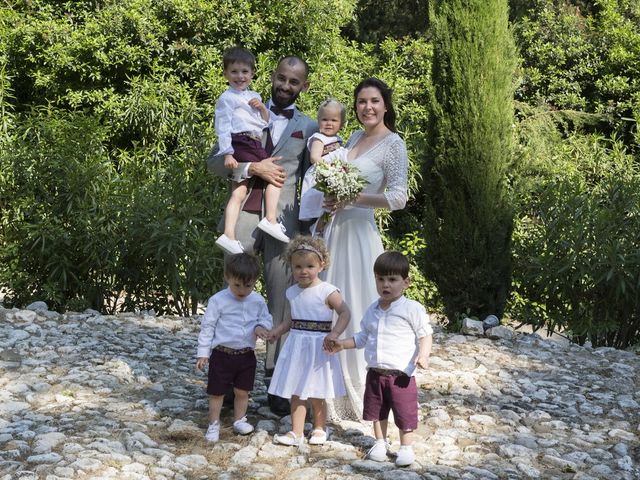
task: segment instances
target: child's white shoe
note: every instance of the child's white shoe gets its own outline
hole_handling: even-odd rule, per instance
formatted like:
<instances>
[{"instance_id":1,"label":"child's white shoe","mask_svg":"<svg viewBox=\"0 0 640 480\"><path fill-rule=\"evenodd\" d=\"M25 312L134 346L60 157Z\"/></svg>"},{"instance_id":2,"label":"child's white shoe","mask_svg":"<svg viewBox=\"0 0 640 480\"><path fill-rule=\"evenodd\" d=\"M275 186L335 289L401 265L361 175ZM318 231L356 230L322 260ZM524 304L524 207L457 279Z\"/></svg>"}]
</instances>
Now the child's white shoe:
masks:
<instances>
[{"instance_id":1,"label":"child's white shoe","mask_svg":"<svg viewBox=\"0 0 640 480\"><path fill-rule=\"evenodd\" d=\"M298 446L302 445L303 437L298 437L292 430L283 435L278 434L274 435L274 442L278 444L290 446Z\"/></svg>"},{"instance_id":2,"label":"child's white shoe","mask_svg":"<svg viewBox=\"0 0 640 480\"><path fill-rule=\"evenodd\" d=\"M205 439L210 442L217 442L219 439L220 426L220 422L219 421L215 421L215 422L209 424L208 430L207 431L205 435Z\"/></svg>"},{"instance_id":3,"label":"child's white shoe","mask_svg":"<svg viewBox=\"0 0 640 480\"><path fill-rule=\"evenodd\" d=\"M228 254L239 254L244 252L242 245L239 241L230 239L229 237L224 234L222 234L216 241L215 243Z\"/></svg>"},{"instance_id":4,"label":"child's white shoe","mask_svg":"<svg viewBox=\"0 0 640 480\"><path fill-rule=\"evenodd\" d=\"M396 466L408 466L415 462L415 456L413 450L411 446L401 446L398 452L397 457L395 462Z\"/></svg>"},{"instance_id":5,"label":"child's white shoe","mask_svg":"<svg viewBox=\"0 0 640 480\"><path fill-rule=\"evenodd\" d=\"M287 244L290 240L289 237L285 235L286 229L283 224L279 223L270 223L265 216L258 224L258 228L260 229L274 238Z\"/></svg>"},{"instance_id":6,"label":"child's white shoe","mask_svg":"<svg viewBox=\"0 0 640 480\"><path fill-rule=\"evenodd\" d=\"M311 445L320 445L324 444L327 440L327 434L326 430L319 429L315 429L311 432L311 436L309 438L308 443Z\"/></svg>"},{"instance_id":7,"label":"child's white shoe","mask_svg":"<svg viewBox=\"0 0 640 480\"><path fill-rule=\"evenodd\" d=\"M366 458L378 462L383 462L387 461L388 444L385 440L381 439L376 441L375 443L367 453Z\"/></svg>"},{"instance_id":8,"label":"child's white shoe","mask_svg":"<svg viewBox=\"0 0 640 480\"><path fill-rule=\"evenodd\" d=\"M254 431L254 427L247 422L246 415L240 419L235 421L233 424L233 428L234 432L242 435L246 435Z\"/></svg>"}]
</instances>

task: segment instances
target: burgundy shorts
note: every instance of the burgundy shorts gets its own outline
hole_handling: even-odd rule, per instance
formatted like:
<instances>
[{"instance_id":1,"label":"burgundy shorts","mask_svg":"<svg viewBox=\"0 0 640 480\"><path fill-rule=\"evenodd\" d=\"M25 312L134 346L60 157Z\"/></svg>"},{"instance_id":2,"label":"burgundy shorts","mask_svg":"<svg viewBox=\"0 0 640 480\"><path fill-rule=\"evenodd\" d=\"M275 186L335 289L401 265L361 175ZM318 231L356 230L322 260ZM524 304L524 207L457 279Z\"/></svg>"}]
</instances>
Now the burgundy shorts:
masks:
<instances>
[{"instance_id":1,"label":"burgundy shorts","mask_svg":"<svg viewBox=\"0 0 640 480\"><path fill-rule=\"evenodd\" d=\"M261 141L246 135L231 134L231 142L234 153L233 155L237 162L258 162L270 156L262 146Z\"/></svg>"},{"instance_id":2,"label":"burgundy shorts","mask_svg":"<svg viewBox=\"0 0 640 480\"><path fill-rule=\"evenodd\" d=\"M232 387L242 390L249 391L253 390L257 363L254 351L250 351L239 355L233 355L213 349L209 362L207 393L210 395L224 395Z\"/></svg>"},{"instance_id":3,"label":"burgundy shorts","mask_svg":"<svg viewBox=\"0 0 640 480\"><path fill-rule=\"evenodd\" d=\"M367 374L364 398L363 419L369 421L378 421L388 419L389 411L393 411L396 426L403 431L411 431L417 428L418 420L417 389L415 377L403 375L382 375L369 369Z\"/></svg>"}]
</instances>

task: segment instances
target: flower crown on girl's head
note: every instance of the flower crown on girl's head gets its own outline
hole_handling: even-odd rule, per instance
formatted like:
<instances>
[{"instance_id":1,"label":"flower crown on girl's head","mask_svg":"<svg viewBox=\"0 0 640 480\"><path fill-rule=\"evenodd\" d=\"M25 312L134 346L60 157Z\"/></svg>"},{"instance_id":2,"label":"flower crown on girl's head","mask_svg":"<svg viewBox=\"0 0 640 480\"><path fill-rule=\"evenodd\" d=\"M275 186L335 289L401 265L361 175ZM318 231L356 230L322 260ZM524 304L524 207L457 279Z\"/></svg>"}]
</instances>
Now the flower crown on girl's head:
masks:
<instances>
[{"instance_id":1,"label":"flower crown on girl's head","mask_svg":"<svg viewBox=\"0 0 640 480\"><path fill-rule=\"evenodd\" d=\"M298 235L289 242L286 254L287 260L290 264L293 254L310 252L316 254L324 265L326 268L330 262L330 256L326 245L322 239L315 237Z\"/></svg>"},{"instance_id":2,"label":"flower crown on girl's head","mask_svg":"<svg viewBox=\"0 0 640 480\"><path fill-rule=\"evenodd\" d=\"M293 253L303 251L311 251L315 253L321 258L322 258L322 256L320 252L315 248L313 246L306 243L302 243L297 246Z\"/></svg>"}]
</instances>

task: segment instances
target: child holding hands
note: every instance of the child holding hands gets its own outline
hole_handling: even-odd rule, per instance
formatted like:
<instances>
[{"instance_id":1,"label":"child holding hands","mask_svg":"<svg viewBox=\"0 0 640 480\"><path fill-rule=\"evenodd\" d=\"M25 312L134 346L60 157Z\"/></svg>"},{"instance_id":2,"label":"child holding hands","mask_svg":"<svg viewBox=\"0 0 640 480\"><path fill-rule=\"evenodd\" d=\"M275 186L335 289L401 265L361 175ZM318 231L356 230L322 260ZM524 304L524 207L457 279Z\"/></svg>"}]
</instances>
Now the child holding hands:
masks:
<instances>
[{"instance_id":1,"label":"child holding hands","mask_svg":"<svg viewBox=\"0 0 640 480\"><path fill-rule=\"evenodd\" d=\"M223 73L230 87L217 99L215 110L215 126L219 148L218 155L224 155L224 166L231 169L238 167L238 162L258 162L270 157L261 144L263 131L269 126L270 114L258 93L248 88L255 73L255 56L247 49L240 47L232 47L223 52ZM229 254L243 253L243 248L235 236L235 230L242 204L248 193L248 180L232 184L231 195L224 212L224 233L216 240L216 244ZM259 228L280 241L288 242L289 238L285 235L283 225L277 222L276 213L281 188L268 183L264 193L265 205L265 216L258 225Z\"/></svg>"},{"instance_id":2,"label":"child holding hands","mask_svg":"<svg viewBox=\"0 0 640 480\"><path fill-rule=\"evenodd\" d=\"M220 415L225 393L233 386L234 396L234 416L233 431L243 435L253 432L253 426L247 422L246 413L248 407L249 393L253 388L257 363L255 353L256 336L266 339L272 326L272 318L267 308L264 298L253 290L260 273L260 263L256 257L246 253L226 257L224 277L228 287L215 294L209 299L202 323L198 341L196 369L201 370L209 361L207 392L209 396L209 426L205 435L206 441L215 442L219 441Z\"/></svg>"},{"instance_id":3,"label":"child holding hands","mask_svg":"<svg viewBox=\"0 0 640 480\"><path fill-rule=\"evenodd\" d=\"M288 245L287 256L295 282L286 292L290 313L281 324L270 333L269 338L271 342L286 332L291 330L277 360L268 393L290 399L292 430L284 435L274 435L274 442L286 445L301 445L303 440L307 398L311 402L313 413L313 429L308 443L315 445L323 444L327 439L326 425L327 417L327 406L325 400L345 395L346 391L338 357L329 354L326 347L333 344L345 329L350 319L350 312L337 287L320 280L318 275L329 263L329 255L323 240L316 238L298 236ZM334 312L338 315L333 329L332 324Z\"/></svg>"},{"instance_id":4,"label":"child holding hands","mask_svg":"<svg viewBox=\"0 0 640 480\"><path fill-rule=\"evenodd\" d=\"M368 458L375 461L386 461L389 445L386 441L389 411L393 412L396 425L399 431L401 445L395 462L397 466L408 466L414 462L415 456L412 447L412 433L417 427L418 418L417 403L417 388L414 375L416 367L427 368L432 345L432 331L427 313L422 305L403 296L410 283L408 259L398 252L390 251L379 255L374 264L376 287L380 298L369 307L361 322L361 331L351 338L335 341L331 347L332 352L353 348L364 348L367 372L364 400L363 419L374 422L375 443L368 453Z\"/></svg>"}]
</instances>

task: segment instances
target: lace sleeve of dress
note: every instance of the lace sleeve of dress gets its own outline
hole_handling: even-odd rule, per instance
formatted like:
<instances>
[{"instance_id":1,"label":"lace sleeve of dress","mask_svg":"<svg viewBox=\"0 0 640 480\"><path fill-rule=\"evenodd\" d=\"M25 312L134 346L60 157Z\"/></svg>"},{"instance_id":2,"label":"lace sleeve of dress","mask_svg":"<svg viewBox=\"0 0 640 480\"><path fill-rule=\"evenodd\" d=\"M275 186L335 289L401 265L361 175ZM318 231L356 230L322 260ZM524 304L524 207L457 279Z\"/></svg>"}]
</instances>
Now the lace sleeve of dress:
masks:
<instances>
[{"instance_id":1,"label":"lace sleeve of dress","mask_svg":"<svg viewBox=\"0 0 640 480\"><path fill-rule=\"evenodd\" d=\"M396 210L403 209L407 203L408 175L408 157L405 143L400 137L396 137L386 150L384 157L382 166L386 180L386 186L384 194L389 205L390 210Z\"/></svg>"}]
</instances>

